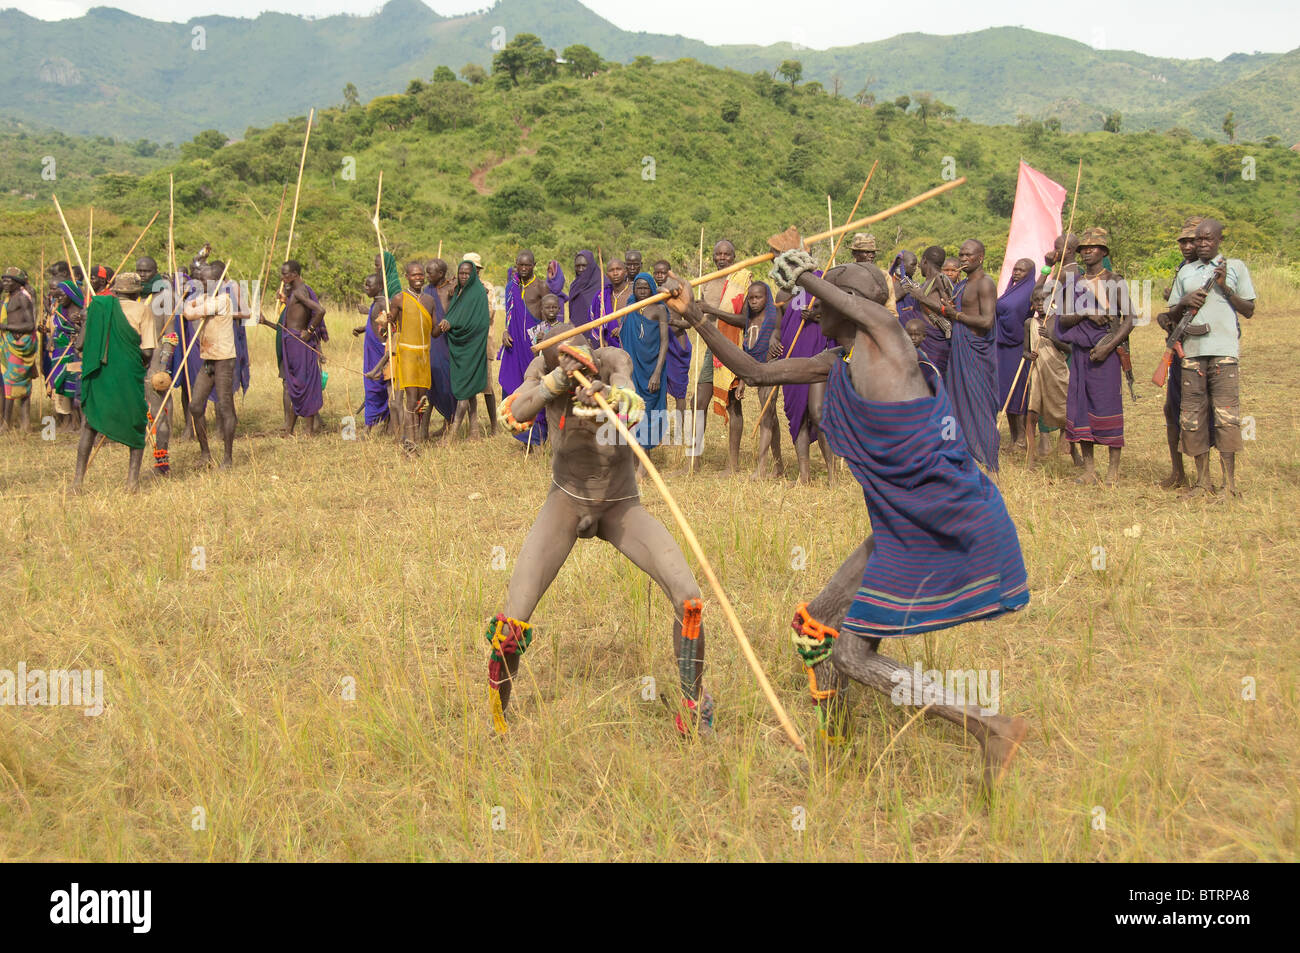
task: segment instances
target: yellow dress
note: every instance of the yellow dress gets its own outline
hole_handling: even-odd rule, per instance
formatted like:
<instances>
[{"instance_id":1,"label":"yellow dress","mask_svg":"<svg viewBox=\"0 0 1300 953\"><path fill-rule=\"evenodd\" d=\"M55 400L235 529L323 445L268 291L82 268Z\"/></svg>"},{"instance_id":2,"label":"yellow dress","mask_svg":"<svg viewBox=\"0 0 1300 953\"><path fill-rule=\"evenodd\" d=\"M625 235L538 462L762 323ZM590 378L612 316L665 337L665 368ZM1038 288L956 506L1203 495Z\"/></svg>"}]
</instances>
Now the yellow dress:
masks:
<instances>
[{"instance_id":1,"label":"yellow dress","mask_svg":"<svg viewBox=\"0 0 1300 953\"><path fill-rule=\"evenodd\" d=\"M402 293L402 316L396 339L396 379L398 388L431 388L431 369L429 353L429 345L433 324L433 317L417 296L405 289Z\"/></svg>"}]
</instances>

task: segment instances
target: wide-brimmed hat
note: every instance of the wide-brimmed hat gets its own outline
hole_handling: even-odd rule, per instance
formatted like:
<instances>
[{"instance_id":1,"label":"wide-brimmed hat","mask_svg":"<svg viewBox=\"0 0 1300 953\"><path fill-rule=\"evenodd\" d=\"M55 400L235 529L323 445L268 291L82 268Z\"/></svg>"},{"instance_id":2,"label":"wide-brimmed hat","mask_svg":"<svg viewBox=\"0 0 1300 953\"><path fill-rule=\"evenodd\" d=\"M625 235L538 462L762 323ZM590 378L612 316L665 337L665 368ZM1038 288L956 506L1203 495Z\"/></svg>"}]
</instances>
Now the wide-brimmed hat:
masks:
<instances>
[{"instance_id":1,"label":"wide-brimmed hat","mask_svg":"<svg viewBox=\"0 0 1300 953\"><path fill-rule=\"evenodd\" d=\"M1109 236L1106 228L1096 227L1092 227L1084 230L1079 239L1078 246L1080 249L1090 246L1101 247L1109 251Z\"/></svg>"},{"instance_id":2,"label":"wide-brimmed hat","mask_svg":"<svg viewBox=\"0 0 1300 953\"><path fill-rule=\"evenodd\" d=\"M1203 222L1203 217L1197 216L1192 216L1185 220L1178 236L1178 240L1194 239L1197 228Z\"/></svg>"},{"instance_id":3,"label":"wide-brimmed hat","mask_svg":"<svg viewBox=\"0 0 1300 953\"><path fill-rule=\"evenodd\" d=\"M137 272L130 271L119 273L116 277L114 284L117 291L124 293L137 293L141 291L142 287L141 278Z\"/></svg>"},{"instance_id":4,"label":"wide-brimmed hat","mask_svg":"<svg viewBox=\"0 0 1300 953\"><path fill-rule=\"evenodd\" d=\"M877 250L876 240L873 234L867 233L856 233L853 238L850 247L850 251L873 251Z\"/></svg>"},{"instance_id":5,"label":"wide-brimmed hat","mask_svg":"<svg viewBox=\"0 0 1300 953\"><path fill-rule=\"evenodd\" d=\"M476 268L481 269L483 268L482 260L478 253L471 252L465 254L462 259L462 261L470 261Z\"/></svg>"},{"instance_id":6,"label":"wide-brimmed hat","mask_svg":"<svg viewBox=\"0 0 1300 953\"><path fill-rule=\"evenodd\" d=\"M23 269L12 266L4 270L2 277L9 278L15 281L19 284L24 285L28 284L28 277L26 273Z\"/></svg>"}]
</instances>

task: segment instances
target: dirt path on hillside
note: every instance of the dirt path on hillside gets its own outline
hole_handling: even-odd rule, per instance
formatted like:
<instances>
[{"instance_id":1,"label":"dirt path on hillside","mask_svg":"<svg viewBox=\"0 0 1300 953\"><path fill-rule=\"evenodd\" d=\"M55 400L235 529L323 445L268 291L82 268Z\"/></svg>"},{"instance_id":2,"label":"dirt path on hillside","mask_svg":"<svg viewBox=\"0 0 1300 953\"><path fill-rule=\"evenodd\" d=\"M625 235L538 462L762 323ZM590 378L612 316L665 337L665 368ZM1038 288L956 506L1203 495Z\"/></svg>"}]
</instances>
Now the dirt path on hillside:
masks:
<instances>
[{"instance_id":1,"label":"dirt path on hillside","mask_svg":"<svg viewBox=\"0 0 1300 953\"><path fill-rule=\"evenodd\" d=\"M507 161L507 157L500 157L489 161L471 171L469 178L471 184L478 194L485 196L491 195L493 190L486 186L486 177L488 172ZM517 153L509 158L519 158L533 155L537 152L536 148L523 147ZM520 126L525 140L530 133L532 128Z\"/></svg>"}]
</instances>

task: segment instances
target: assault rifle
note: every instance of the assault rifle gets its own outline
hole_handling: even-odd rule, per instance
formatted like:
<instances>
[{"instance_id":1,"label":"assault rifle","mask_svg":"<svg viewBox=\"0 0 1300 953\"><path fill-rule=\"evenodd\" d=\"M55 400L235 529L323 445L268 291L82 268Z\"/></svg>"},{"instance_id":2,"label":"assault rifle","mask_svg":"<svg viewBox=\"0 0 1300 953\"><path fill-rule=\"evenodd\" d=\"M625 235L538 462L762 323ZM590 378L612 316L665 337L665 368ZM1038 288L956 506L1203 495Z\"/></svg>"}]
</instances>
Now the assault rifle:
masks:
<instances>
[{"instance_id":1,"label":"assault rifle","mask_svg":"<svg viewBox=\"0 0 1300 953\"><path fill-rule=\"evenodd\" d=\"M1172 361L1175 354L1181 359L1184 355L1182 343L1187 334L1187 330L1197 313L1198 309L1188 307L1184 312L1183 316L1172 329L1167 337L1165 351L1152 379L1154 384L1159 387L1165 386ZM1225 263L1221 255L1212 262L1214 268L1200 290L1207 294L1211 291L1216 282L1218 268Z\"/></svg>"}]
</instances>

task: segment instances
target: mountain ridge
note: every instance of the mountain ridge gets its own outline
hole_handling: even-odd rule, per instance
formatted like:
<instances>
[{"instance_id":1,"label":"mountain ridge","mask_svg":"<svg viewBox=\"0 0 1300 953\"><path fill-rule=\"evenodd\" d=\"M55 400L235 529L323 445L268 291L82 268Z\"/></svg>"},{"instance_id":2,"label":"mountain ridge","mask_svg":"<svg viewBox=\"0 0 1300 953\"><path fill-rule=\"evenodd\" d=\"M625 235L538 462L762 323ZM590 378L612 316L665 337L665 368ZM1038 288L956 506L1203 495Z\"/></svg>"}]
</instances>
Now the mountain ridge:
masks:
<instances>
[{"instance_id":1,"label":"mountain ridge","mask_svg":"<svg viewBox=\"0 0 1300 953\"><path fill-rule=\"evenodd\" d=\"M427 80L438 64L458 70L469 61L490 68L494 32L519 22L557 51L581 42L615 63L648 54L658 60L695 59L701 63L748 72L774 72L784 58L801 60L804 78L851 97L865 88L880 101L926 90L974 122L997 124L1055 116L1067 130L1097 129L1102 115L1120 113L1126 129L1185 127L1199 137L1220 137L1223 115L1231 108L1241 138L1300 140L1300 116L1292 99L1269 94L1269 84L1300 88L1300 49L1286 53L1233 53L1221 60L1160 58L1132 51L1094 49L1079 41L1014 27L995 27L947 37L910 31L884 40L824 50L798 49L791 43L716 46L681 36L623 31L575 0L500 0L486 11L446 17L419 0L391 0L370 16L339 14L313 19L269 11L250 19L207 14L179 23L155 21L106 6L93 7L80 18L47 22L13 11L0 19L0 44L11 53L0 59L0 82L10 91L15 117L75 133L178 142L211 127L237 138L244 129L340 102L344 85L355 83L363 100L403 91L411 79ZM1077 114L1053 112L1073 99L1081 103ZM389 56L371 56L379 43ZM110 29L114 44L102 42Z\"/></svg>"}]
</instances>

